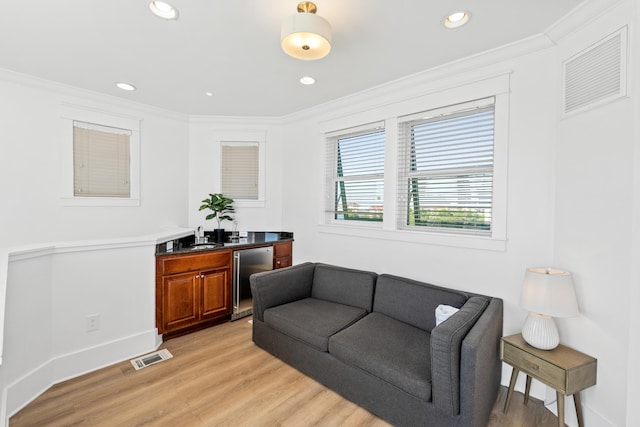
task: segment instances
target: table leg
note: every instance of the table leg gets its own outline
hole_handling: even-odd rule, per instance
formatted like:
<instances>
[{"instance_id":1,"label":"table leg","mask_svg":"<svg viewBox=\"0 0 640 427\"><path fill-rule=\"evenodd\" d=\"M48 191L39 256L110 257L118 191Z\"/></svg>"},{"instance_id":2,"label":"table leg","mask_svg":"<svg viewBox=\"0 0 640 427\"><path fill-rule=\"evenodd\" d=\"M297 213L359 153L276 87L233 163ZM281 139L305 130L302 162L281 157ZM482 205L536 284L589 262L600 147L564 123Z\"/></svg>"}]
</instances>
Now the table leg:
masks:
<instances>
[{"instance_id":1,"label":"table leg","mask_svg":"<svg viewBox=\"0 0 640 427\"><path fill-rule=\"evenodd\" d=\"M527 375L526 378L525 391L524 400L524 404L526 405L528 403L530 390L531 384L531 376Z\"/></svg>"},{"instance_id":2,"label":"table leg","mask_svg":"<svg viewBox=\"0 0 640 427\"><path fill-rule=\"evenodd\" d=\"M558 426L561 427L565 427L564 419L565 403L565 395L558 391L556 393L557 397L557 401L558 421Z\"/></svg>"},{"instance_id":3,"label":"table leg","mask_svg":"<svg viewBox=\"0 0 640 427\"><path fill-rule=\"evenodd\" d=\"M519 371L520 370L514 367L512 373L508 390L504 408L502 412L506 413L508 409L515 385Z\"/></svg>"},{"instance_id":4,"label":"table leg","mask_svg":"<svg viewBox=\"0 0 640 427\"><path fill-rule=\"evenodd\" d=\"M581 393L577 392L573 395L576 410L578 425L579 427L583 427L584 424L582 411L581 406L581 401L580 394Z\"/></svg>"}]
</instances>

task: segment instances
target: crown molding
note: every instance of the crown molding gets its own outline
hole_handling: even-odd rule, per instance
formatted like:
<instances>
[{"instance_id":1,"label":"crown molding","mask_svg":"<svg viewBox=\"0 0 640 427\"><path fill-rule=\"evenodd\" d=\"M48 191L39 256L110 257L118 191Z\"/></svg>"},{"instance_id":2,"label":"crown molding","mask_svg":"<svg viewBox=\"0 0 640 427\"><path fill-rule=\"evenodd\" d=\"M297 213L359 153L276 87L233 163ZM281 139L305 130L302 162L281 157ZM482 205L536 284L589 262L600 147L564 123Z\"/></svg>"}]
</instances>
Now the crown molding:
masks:
<instances>
[{"instance_id":1,"label":"crown molding","mask_svg":"<svg viewBox=\"0 0 640 427\"><path fill-rule=\"evenodd\" d=\"M585 26L611 9L628 0L585 0L572 10L545 30L544 33L555 45L565 37Z\"/></svg>"},{"instance_id":2,"label":"crown molding","mask_svg":"<svg viewBox=\"0 0 640 427\"><path fill-rule=\"evenodd\" d=\"M544 33L454 61L398 79L313 107L282 117L283 124L294 123L319 116L328 117L339 115L346 111L359 111L373 109L411 97L419 96L487 77L492 77L497 74L510 73L506 61L553 47L555 45Z\"/></svg>"},{"instance_id":3,"label":"crown molding","mask_svg":"<svg viewBox=\"0 0 640 427\"><path fill-rule=\"evenodd\" d=\"M86 107L104 110L105 105L109 108L128 111L131 114L149 114L167 119L185 122L188 121L189 115L163 109L146 104L121 98L115 96L93 91L62 83L53 81L14 71L0 68L0 81L4 81L24 86L35 88L57 94L60 98L59 101L69 104L79 104L79 102L70 98L78 98L82 99L82 104L99 103L100 107Z\"/></svg>"},{"instance_id":4,"label":"crown molding","mask_svg":"<svg viewBox=\"0 0 640 427\"><path fill-rule=\"evenodd\" d=\"M250 116L221 116L193 115L189 117L189 124L196 124L213 125L222 126L232 126L245 125L248 123L259 126L276 126L282 124L282 117Z\"/></svg>"}]
</instances>

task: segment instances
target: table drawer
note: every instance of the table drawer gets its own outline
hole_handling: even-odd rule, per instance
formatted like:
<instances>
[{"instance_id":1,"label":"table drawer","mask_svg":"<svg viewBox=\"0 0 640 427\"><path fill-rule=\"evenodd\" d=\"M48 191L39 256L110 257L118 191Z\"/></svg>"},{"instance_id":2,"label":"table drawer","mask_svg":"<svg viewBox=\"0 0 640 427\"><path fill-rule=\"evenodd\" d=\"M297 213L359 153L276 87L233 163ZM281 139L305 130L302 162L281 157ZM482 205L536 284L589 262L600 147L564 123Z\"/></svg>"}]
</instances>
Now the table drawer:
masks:
<instances>
[{"instance_id":1,"label":"table drawer","mask_svg":"<svg viewBox=\"0 0 640 427\"><path fill-rule=\"evenodd\" d=\"M541 380L558 391L566 392L566 379L567 371L536 356L521 350L503 341L503 352L502 356L504 361L512 366L516 366L524 372Z\"/></svg>"}]
</instances>

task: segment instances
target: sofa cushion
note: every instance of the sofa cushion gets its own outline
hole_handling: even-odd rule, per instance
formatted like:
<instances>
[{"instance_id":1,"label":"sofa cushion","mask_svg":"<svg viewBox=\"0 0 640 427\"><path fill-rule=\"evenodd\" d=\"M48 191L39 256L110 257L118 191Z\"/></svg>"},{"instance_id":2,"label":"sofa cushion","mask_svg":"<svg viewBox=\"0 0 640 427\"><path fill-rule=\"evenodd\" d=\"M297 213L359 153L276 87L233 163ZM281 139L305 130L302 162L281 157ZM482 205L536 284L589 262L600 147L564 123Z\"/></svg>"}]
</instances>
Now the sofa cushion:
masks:
<instances>
[{"instance_id":1,"label":"sofa cushion","mask_svg":"<svg viewBox=\"0 0 640 427\"><path fill-rule=\"evenodd\" d=\"M351 325L366 315L368 313L364 309L313 298L308 298L270 308L264 311L264 322L273 328L291 337L307 343L312 346L324 352L328 351L328 338L337 332Z\"/></svg>"},{"instance_id":2,"label":"sofa cushion","mask_svg":"<svg viewBox=\"0 0 640 427\"><path fill-rule=\"evenodd\" d=\"M371 312L372 308L374 291L377 275L372 272L350 269L322 264L317 264L314 274L312 292L311 296L315 298L339 303L361 308Z\"/></svg>"},{"instance_id":3,"label":"sofa cushion","mask_svg":"<svg viewBox=\"0 0 640 427\"><path fill-rule=\"evenodd\" d=\"M450 415L457 415L460 410L460 370L462 341L489 304L489 299L481 296L472 296L454 315L433 329L431 336L431 362L433 370L433 402L438 409Z\"/></svg>"},{"instance_id":4,"label":"sofa cushion","mask_svg":"<svg viewBox=\"0 0 640 427\"><path fill-rule=\"evenodd\" d=\"M250 282L251 292L253 296L253 317L263 322L263 313L266 308L280 305L301 299L310 297L315 268L315 264L307 262L286 268L277 269L253 274L249 277Z\"/></svg>"},{"instance_id":5,"label":"sofa cushion","mask_svg":"<svg viewBox=\"0 0 640 427\"><path fill-rule=\"evenodd\" d=\"M431 397L430 334L420 329L396 320L385 315L373 312L353 325L332 336L329 340L329 352L336 358L347 364L357 367L421 399L428 401Z\"/></svg>"},{"instance_id":6,"label":"sofa cushion","mask_svg":"<svg viewBox=\"0 0 640 427\"><path fill-rule=\"evenodd\" d=\"M459 308L465 303L468 297L464 292L448 289L429 284L395 276L382 274L377 278L373 311L381 313L429 332L435 327L435 310L438 305L444 304Z\"/></svg>"}]
</instances>

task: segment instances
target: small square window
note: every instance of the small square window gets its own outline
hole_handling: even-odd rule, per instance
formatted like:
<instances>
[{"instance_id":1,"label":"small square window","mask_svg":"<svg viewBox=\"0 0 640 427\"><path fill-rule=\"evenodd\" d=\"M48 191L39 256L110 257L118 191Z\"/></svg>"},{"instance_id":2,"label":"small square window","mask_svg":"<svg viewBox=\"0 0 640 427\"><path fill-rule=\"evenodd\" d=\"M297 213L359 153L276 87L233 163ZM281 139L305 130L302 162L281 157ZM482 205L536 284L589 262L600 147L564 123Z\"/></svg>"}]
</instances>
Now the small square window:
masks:
<instances>
[{"instance_id":1,"label":"small square window","mask_svg":"<svg viewBox=\"0 0 640 427\"><path fill-rule=\"evenodd\" d=\"M131 194L130 189L130 140L131 131L75 121L74 126L73 138L74 178L74 197L114 197L129 198Z\"/></svg>"},{"instance_id":2,"label":"small square window","mask_svg":"<svg viewBox=\"0 0 640 427\"><path fill-rule=\"evenodd\" d=\"M61 201L64 206L140 206L140 163L141 145L140 131L141 119L96 110L86 107L63 103L61 110L61 118L64 122L65 138L61 140L62 162Z\"/></svg>"},{"instance_id":3,"label":"small square window","mask_svg":"<svg viewBox=\"0 0 640 427\"><path fill-rule=\"evenodd\" d=\"M259 147L258 143L246 142L227 143L222 142L222 161L221 186L223 194L234 199L249 200L259 200Z\"/></svg>"}]
</instances>

